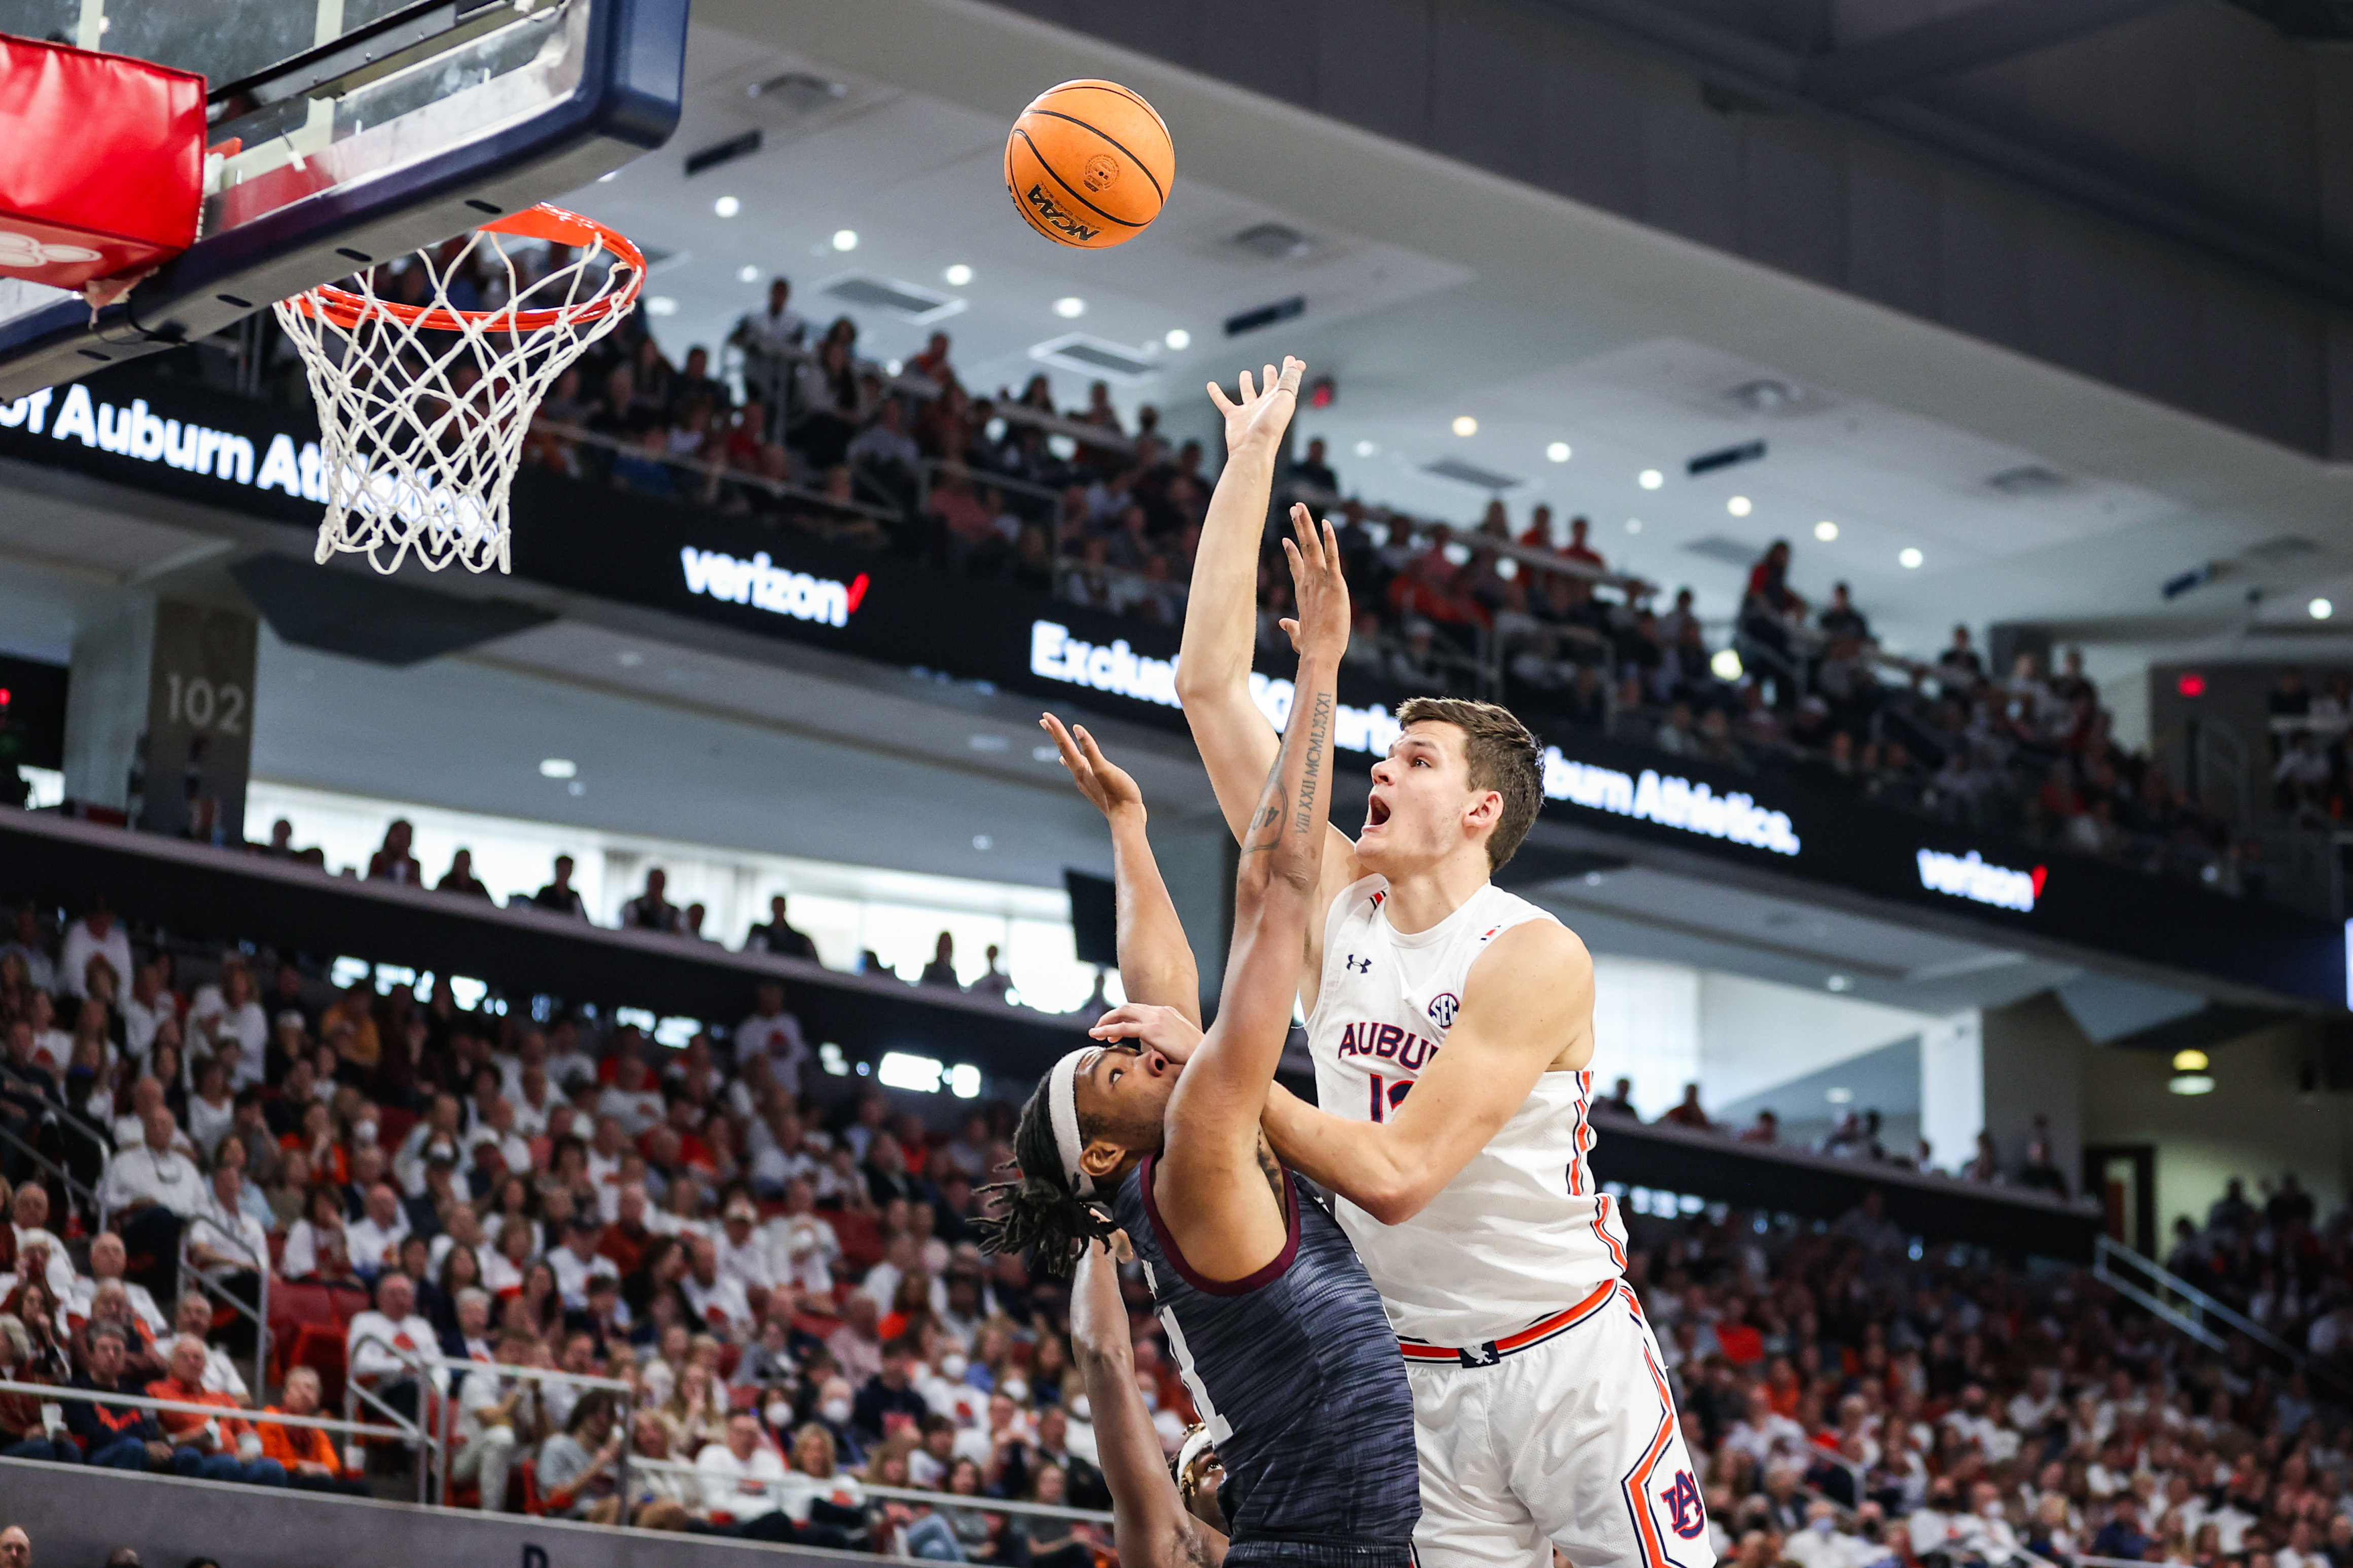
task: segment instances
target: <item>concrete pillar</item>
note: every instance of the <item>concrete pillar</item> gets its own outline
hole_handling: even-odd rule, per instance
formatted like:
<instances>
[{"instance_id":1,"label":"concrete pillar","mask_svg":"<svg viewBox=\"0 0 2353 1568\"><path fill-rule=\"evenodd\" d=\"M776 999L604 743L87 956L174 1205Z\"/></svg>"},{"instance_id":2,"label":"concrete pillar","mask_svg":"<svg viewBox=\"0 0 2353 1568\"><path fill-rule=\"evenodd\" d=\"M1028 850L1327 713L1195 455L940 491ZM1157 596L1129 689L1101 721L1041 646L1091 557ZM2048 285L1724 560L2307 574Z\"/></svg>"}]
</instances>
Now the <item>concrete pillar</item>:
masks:
<instances>
[{"instance_id":1,"label":"concrete pillar","mask_svg":"<svg viewBox=\"0 0 2353 1568\"><path fill-rule=\"evenodd\" d=\"M2066 1174L2072 1193L2081 1180L2084 1112L2082 1080L2090 1039L2055 994L2047 992L1984 1013L1982 1035L1985 1127L1993 1134L2004 1171L2014 1173L2024 1160L2039 1117L2047 1124L2052 1148L2052 1163Z\"/></svg>"},{"instance_id":2,"label":"concrete pillar","mask_svg":"<svg viewBox=\"0 0 2353 1568\"><path fill-rule=\"evenodd\" d=\"M242 842L253 723L259 623L251 613L126 591L85 615L75 627L63 763L69 799L124 813L139 829L224 843Z\"/></svg>"},{"instance_id":3,"label":"concrete pillar","mask_svg":"<svg viewBox=\"0 0 2353 1568\"><path fill-rule=\"evenodd\" d=\"M1231 934L1231 909L1238 855L1234 839L1221 816L1212 814L1183 818L1155 816L1150 821L1149 837L1165 881L1197 959L1204 1018L1213 1014Z\"/></svg>"},{"instance_id":4,"label":"concrete pillar","mask_svg":"<svg viewBox=\"0 0 2353 1568\"><path fill-rule=\"evenodd\" d=\"M1928 1163L1941 1170L1956 1170L1975 1156L1977 1136L1985 1127L1985 1086L1981 1015L1974 1010L1934 1022L1921 1035L1921 1135L1929 1147Z\"/></svg>"}]
</instances>

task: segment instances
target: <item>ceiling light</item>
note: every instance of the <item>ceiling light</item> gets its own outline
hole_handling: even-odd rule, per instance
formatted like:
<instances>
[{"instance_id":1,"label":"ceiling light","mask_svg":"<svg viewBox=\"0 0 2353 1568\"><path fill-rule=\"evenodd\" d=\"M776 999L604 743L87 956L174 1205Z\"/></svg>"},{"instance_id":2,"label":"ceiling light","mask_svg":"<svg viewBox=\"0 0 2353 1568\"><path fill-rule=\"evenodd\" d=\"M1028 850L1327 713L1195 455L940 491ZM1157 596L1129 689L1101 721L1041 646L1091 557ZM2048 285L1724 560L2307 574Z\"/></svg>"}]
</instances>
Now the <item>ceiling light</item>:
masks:
<instances>
[{"instance_id":1,"label":"ceiling light","mask_svg":"<svg viewBox=\"0 0 2353 1568\"><path fill-rule=\"evenodd\" d=\"M1191 337L1188 330L1178 328L1170 330L1165 334L1164 341L1166 347L1172 351L1182 351L1189 347Z\"/></svg>"},{"instance_id":2,"label":"ceiling light","mask_svg":"<svg viewBox=\"0 0 2353 1568\"><path fill-rule=\"evenodd\" d=\"M993 848L993 839L989 835L975 835L972 840L973 847L978 851L987 852Z\"/></svg>"},{"instance_id":3,"label":"ceiling light","mask_svg":"<svg viewBox=\"0 0 2353 1568\"><path fill-rule=\"evenodd\" d=\"M2172 1062L2173 1070L2178 1073L2205 1072L2211 1068L2211 1060L2207 1054L2201 1050L2188 1047L2176 1053Z\"/></svg>"},{"instance_id":4,"label":"ceiling light","mask_svg":"<svg viewBox=\"0 0 2353 1568\"><path fill-rule=\"evenodd\" d=\"M1087 308L1086 303L1082 299L1067 295L1054 301L1052 308L1055 314L1064 319L1075 319L1084 314Z\"/></svg>"},{"instance_id":5,"label":"ceiling light","mask_svg":"<svg viewBox=\"0 0 2353 1568\"><path fill-rule=\"evenodd\" d=\"M1059 761L1059 752L1057 748L1050 743L1032 747L1031 752L1033 761L1042 763L1053 763Z\"/></svg>"},{"instance_id":6,"label":"ceiling light","mask_svg":"<svg viewBox=\"0 0 2353 1568\"><path fill-rule=\"evenodd\" d=\"M597 177L596 183L609 183L617 178L621 170L615 169Z\"/></svg>"},{"instance_id":7,"label":"ceiling light","mask_svg":"<svg viewBox=\"0 0 2353 1568\"><path fill-rule=\"evenodd\" d=\"M676 299L667 296L653 296L645 300L648 314L658 317L669 317L676 314L679 307Z\"/></svg>"},{"instance_id":8,"label":"ceiling light","mask_svg":"<svg viewBox=\"0 0 2353 1568\"><path fill-rule=\"evenodd\" d=\"M737 276L739 282L748 284L756 282L759 276L758 268L754 266L745 265L738 269Z\"/></svg>"},{"instance_id":9,"label":"ceiling light","mask_svg":"<svg viewBox=\"0 0 2353 1568\"><path fill-rule=\"evenodd\" d=\"M1827 1089L1825 1092L1826 1101L1831 1104L1839 1105L1851 1104L1855 1097L1852 1088L1834 1086Z\"/></svg>"},{"instance_id":10,"label":"ceiling light","mask_svg":"<svg viewBox=\"0 0 2353 1568\"><path fill-rule=\"evenodd\" d=\"M1853 982L1850 976L1842 973L1834 973L1828 976L1825 982L1827 989L1834 993L1844 993L1852 989Z\"/></svg>"},{"instance_id":11,"label":"ceiling light","mask_svg":"<svg viewBox=\"0 0 2353 1568\"><path fill-rule=\"evenodd\" d=\"M542 776L552 779L569 779L575 777L577 772L576 763L571 759L547 758L539 763L539 771Z\"/></svg>"},{"instance_id":12,"label":"ceiling light","mask_svg":"<svg viewBox=\"0 0 2353 1568\"><path fill-rule=\"evenodd\" d=\"M2327 597L2315 597L2307 604L2307 611L2312 619L2326 620L2333 616L2334 604Z\"/></svg>"},{"instance_id":13,"label":"ceiling light","mask_svg":"<svg viewBox=\"0 0 2353 1568\"><path fill-rule=\"evenodd\" d=\"M1630 534L1638 534L1641 532L1644 525L1641 520L1635 518L1629 518L1626 521L1625 526L1626 531Z\"/></svg>"},{"instance_id":14,"label":"ceiling light","mask_svg":"<svg viewBox=\"0 0 2353 1568\"><path fill-rule=\"evenodd\" d=\"M1606 879L1604 873L1598 871L1590 871L1585 874L1584 880L1586 886L1592 887L1598 887L1603 885Z\"/></svg>"},{"instance_id":15,"label":"ceiling light","mask_svg":"<svg viewBox=\"0 0 2353 1568\"><path fill-rule=\"evenodd\" d=\"M1451 424L1453 433L1459 437L1467 437L1475 436L1479 428L1477 420L1472 416L1461 415L1454 417Z\"/></svg>"},{"instance_id":16,"label":"ceiling light","mask_svg":"<svg viewBox=\"0 0 2353 1568\"><path fill-rule=\"evenodd\" d=\"M1818 522L1813 529L1814 537L1820 542L1828 543L1836 541L1840 535L1839 526L1833 521L1825 520Z\"/></svg>"},{"instance_id":17,"label":"ceiling light","mask_svg":"<svg viewBox=\"0 0 2353 1568\"><path fill-rule=\"evenodd\" d=\"M966 264L957 263L949 266L944 269L943 277L952 287L964 287L971 282L974 275L972 268Z\"/></svg>"},{"instance_id":18,"label":"ceiling light","mask_svg":"<svg viewBox=\"0 0 2353 1568\"><path fill-rule=\"evenodd\" d=\"M717 197L713 205L714 213L721 218L731 218L738 215L741 209L741 201L732 194Z\"/></svg>"},{"instance_id":19,"label":"ceiling light","mask_svg":"<svg viewBox=\"0 0 2353 1568\"><path fill-rule=\"evenodd\" d=\"M1548 459L1556 463L1564 463L1569 460L1572 455L1572 449L1569 444L1564 441L1554 441L1546 447L1546 455Z\"/></svg>"},{"instance_id":20,"label":"ceiling light","mask_svg":"<svg viewBox=\"0 0 2353 1568\"><path fill-rule=\"evenodd\" d=\"M1918 569L1923 563L1925 558L1921 551L1914 547L1906 547L1899 552L1898 560L1901 566L1906 569Z\"/></svg>"},{"instance_id":21,"label":"ceiling light","mask_svg":"<svg viewBox=\"0 0 2353 1568\"><path fill-rule=\"evenodd\" d=\"M584 782L575 779L567 784L567 791L570 795L577 797L585 795L586 792L586 786Z\"/></svg>"},{"instance_id":22,"label":"ceiling light","mask_svg":"<svg viewBox=\"0 0 2353 1568\"><path fill-rule=\"evenodd\" d=\"M1646 490L1655 490L1661 488L1663 483L1663 476L1660 470L1653 468L1646 468L1638 475L1638 483Z\"/></svg>"},{"instance_id":23,"label":"ceiling light","mask_svg":"<svg viewBox=\"0 0 2353 1568\"><path fill-rule=\"evenodd\" d=\"M836 231L831 237L831 245L834 249L846 252L856 248L860 238L855 230L844 228Z\"/></svg>"},{"instance_id":24,"label":"ceiling light","mask_svg":"<svg viewBox=\"0 0 2353 1568\"><path fill-rule=\"evenodd\" d=\"M1726 502L1726 510L1735 517L1746 517L1751 513L1753 507L1750 498L1741 495L1736 495L1729 498Z\"/></svg>"},{"instance_id":25,"label":"ceiling light","mask_svg":"<svg viewBox=\"0 0 2353 1568\"><path fill-rule=\"evenodd\" d=\"M626 668L634 668L641 666L644 662L644 655L636 649L624 649L617 656L618 663Z\"/></svg>"},{"instance_id":26,"label":"ceiling light","mask_svg":"<svg viewBox=\"0 0 2353 1568\"><path fill-rule=\"evenodd\" d=\"M1743 672L1743 666L1739 656L1736 650L1728 647L1716 651L1710 658L1710 669L1719 679L1728 682L1739 680Z\"/></svg>"},{"instance_id":27,"label":"ceiling light","mask_svg":"<svg viewBox=\"0 0 2353 1568\"><path fill-rule=\"evenodd\" d=\"M1379 449L1376 442L1367 439L1356 441L1354 448L1356 455L1364 458L1368 458L1376 455Z\"/></svg>"},{"instance_id":28,"label":"ceiling light","mask_svg":"<svg viewBox=\"0 0 2353 1568\"><path fill-rule=\"evenodd\" d=\"M2215 1080L2211 1075L2200 1073L2179 1073L2170 1078L2168 1086L2169 1091L2177 1095L2198 1096L2210 1093L2215 1089Z\"/></svg>"}]
</instances>

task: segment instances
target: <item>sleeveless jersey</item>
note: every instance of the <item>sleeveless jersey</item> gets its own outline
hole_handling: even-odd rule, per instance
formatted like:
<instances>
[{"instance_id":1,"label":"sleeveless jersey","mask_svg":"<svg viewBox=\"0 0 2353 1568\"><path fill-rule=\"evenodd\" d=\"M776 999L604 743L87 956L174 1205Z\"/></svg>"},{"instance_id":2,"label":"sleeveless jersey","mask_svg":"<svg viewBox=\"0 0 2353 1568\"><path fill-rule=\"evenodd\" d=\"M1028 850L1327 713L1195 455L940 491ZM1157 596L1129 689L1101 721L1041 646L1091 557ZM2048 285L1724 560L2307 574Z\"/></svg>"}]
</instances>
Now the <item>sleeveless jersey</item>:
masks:
<instances>
[{"instance_id":1,"label":"sleeveless jersey","mask_svg":"<svg viewBox=\"0 0 2353 1568\"><path fill-rule=\"evenodd\" d=\"M1282 1254L1256 1275L1229 1284L1207 1281L1191 1269L1161 1218L1150 1187L1155 1162L1148 1158L1119 1187L1112 1209L1137 1251L1174 1360L1226 1469L1219 1495L1233 1543L1283 1541L1375 1549L1365 1568L1379 1568L1393 1551L1395 1568L1404 1568L1420 1510L1412 1393L1377 1291L1335 1219L1285 1172L1287 1240Z\"/></svg>"},{"instance_id":2,"label":"sleeveless jersey","mask_svg":"<svg viewBox=\"0 0 2353 1568\"><path fill-rule=\"evenodd\" d=\"M1379 1290L1395 1331L1403 1337L1460 1346L1500 1339L1576 1302L1625 1268L1626 1230L1611 1199L1597 1190L1588 1163L1592 1071L1546 1071L1516 1113L1418 1215L1389 1226L1335 1194L1335 1210ZM1334 1115L1379 1122L1393 1115L1440 1051L1459 1010L1471 969L1491 942L1515 925L1555 918L1525 900L1487 883L1440 923L1417 934L1398 933L1387 920L1387 879L1375 875L1357 880L1337 897L1326 915L1321 992L1308 1028L1321 1109Z\"/></svg>"}]
</instances>

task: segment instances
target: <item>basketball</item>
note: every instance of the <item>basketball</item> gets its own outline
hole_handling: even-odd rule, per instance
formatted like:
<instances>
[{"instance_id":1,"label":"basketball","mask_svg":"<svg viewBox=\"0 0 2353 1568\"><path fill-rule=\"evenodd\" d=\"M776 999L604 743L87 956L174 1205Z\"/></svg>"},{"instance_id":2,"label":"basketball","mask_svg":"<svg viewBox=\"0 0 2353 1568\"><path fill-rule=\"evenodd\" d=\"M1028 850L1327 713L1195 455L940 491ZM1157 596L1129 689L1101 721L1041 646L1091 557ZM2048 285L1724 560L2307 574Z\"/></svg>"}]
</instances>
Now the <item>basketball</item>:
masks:
<instances>
[{"instance_id":1,"label":"basketball","mask_svg":"<svg viewBox=\"0 0 2353 1568\"><path fill-rule=\"evenodd\" d=\"M1174 147L1167 127L1149 103L1132 90L1110 81L1081 79L1051 88L1032 101L1015 122L1008 140L1004 167L1008 191L1022 217L1036 232L1059 244L1085 249L1117 246L1142 232L1159 214L1174 181Z\"/></svg>"}]
</instances>

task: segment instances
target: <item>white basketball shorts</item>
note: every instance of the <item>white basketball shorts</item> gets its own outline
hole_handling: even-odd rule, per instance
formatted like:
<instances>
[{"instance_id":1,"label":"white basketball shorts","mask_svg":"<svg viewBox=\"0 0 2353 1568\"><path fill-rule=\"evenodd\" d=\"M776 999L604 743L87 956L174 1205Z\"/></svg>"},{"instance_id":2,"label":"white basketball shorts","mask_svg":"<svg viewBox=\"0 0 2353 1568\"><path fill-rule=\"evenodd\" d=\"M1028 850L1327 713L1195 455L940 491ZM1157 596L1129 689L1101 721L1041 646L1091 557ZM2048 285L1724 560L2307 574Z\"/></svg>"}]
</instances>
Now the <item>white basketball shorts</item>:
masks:
<instances>
[{"instance_id":1,"label":"white basketball shorts","mask_svg":"<svg viewBox=\"0 0 2353 1568\"><path fill-rule=\"evenodd\" d=\"M1707 1520L1659 1350L1632 1289L1613 1279L1567 1310L1501 1341L1465 1348L1402 1342L1416 1405L1422 1513L1414 1542L1420 1568L1551 1568L1551 1546L1557 1545L1574 1568L1715 1568Z\"/></svg>"}]
</instances>

